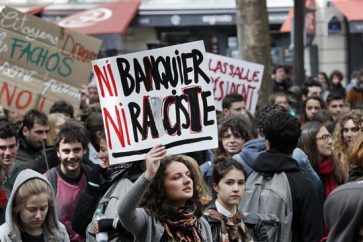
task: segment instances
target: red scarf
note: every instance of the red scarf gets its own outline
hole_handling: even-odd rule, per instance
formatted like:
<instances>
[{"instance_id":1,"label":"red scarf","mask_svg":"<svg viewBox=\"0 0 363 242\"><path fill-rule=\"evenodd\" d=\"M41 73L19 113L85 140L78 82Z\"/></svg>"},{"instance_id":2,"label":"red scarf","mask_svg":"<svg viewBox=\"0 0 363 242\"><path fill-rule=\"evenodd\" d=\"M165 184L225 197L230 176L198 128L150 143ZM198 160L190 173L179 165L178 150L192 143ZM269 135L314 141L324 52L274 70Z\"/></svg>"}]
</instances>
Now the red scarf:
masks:
<instances>
[{"instance_id":1,"label":"red scarf","mask_svg":"<svg viewBox=\"0 0 363 242\"><path fill-rule=\"evenodd\" d=\"M4 189L0 189L0 208L4 207L5 206L7 201L7 197L6 190Z\"/></svg>"},{"instance_id":2,"label":"red scarf","mask_svg":"<svg viewBox=\"0 0 363 242\"><path fill-rule=\"evenodd\" d=\"M325 197L326 197L337 187L337 183L336 179L334 175L333 162L331 157L326 157L319 165L319 170L320 174L324 176L325 180Z\"/></svg>"}]
</instances>

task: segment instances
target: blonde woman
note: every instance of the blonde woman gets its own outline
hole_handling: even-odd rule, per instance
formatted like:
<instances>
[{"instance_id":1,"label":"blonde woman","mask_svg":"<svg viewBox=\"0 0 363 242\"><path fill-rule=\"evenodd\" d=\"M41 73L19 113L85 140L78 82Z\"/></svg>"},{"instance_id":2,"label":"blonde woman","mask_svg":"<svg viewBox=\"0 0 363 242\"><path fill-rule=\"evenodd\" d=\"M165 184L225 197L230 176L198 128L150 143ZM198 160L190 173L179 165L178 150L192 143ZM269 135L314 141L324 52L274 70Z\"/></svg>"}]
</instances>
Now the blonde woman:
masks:
<instances>
[{"instance_id":1,"label":"blonde woman","mask_svg":"<svg viewBox=\"0 0 363 242\"><path fill-rule=\"evenodd\" d=\"M56 136L60 129L63 124L64 126L64 124L68 118L67 116L62 113L52 113L48 115L49 129L50 127L47 140L47 144L53 146Z\"/></svg>"},{"instance_id":2,"label":"blonde woman","mask_svg":"<svg viewBox=\"0 0 363 242\"><path fill-rule=\"evenodd\" d=\"M19 173L15 181L13 189L8 201L6 209L6 214L5 223L0 226L0 242L13 242L30 241L44 242L48 241L61 242L68 242L69 238L64 225L59 222L58 221L55 210L55 200L54 193L49 183L41 174L29 169L26 169Z\"/></svg>"}]
</instances>

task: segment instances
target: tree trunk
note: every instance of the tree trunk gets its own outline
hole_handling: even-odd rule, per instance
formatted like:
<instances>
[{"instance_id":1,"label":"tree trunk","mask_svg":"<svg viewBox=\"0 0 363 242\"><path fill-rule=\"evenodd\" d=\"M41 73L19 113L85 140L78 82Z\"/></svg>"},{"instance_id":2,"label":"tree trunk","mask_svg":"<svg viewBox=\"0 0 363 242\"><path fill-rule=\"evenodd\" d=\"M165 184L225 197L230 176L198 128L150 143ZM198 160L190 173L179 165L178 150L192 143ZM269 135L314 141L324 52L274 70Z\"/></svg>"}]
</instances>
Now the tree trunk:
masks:
<instances>
[{"instance_id":1,"label":"tree trunk","mask_svg":"<svg viewBox=\"0 0 363 242\"><path fill-rule=\"evenodd\" d=\"M272 87L270 71L271 66L270 47L270 36L266 0L236 0L236 12L237 31L239 51L240 58L247 61L258 63L264 65L264 73L259 96L258 104L257 108L259 109L268 104L268 98L272 92Z\"/></svg>"}]
</instances>

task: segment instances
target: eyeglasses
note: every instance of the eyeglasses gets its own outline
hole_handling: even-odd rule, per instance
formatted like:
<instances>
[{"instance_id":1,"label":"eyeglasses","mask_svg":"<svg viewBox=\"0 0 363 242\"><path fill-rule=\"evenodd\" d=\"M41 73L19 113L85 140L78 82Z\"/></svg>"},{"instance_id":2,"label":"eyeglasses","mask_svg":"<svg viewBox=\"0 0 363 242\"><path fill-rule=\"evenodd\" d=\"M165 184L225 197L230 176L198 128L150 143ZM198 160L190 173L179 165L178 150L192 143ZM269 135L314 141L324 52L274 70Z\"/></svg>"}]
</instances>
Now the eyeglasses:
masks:
<instances>
[{"instance_id":1,"label":"eyeglasses","mask_svg":"<svg viewBox=\"0 0 363 242\"><path fill-rule=\"evenodd\" d=\"M332 139L332 136L329 134L325 134L319 137L316 137L317 140L322 140L327 141L328 139Z\"/></svg>"}]
</instances>

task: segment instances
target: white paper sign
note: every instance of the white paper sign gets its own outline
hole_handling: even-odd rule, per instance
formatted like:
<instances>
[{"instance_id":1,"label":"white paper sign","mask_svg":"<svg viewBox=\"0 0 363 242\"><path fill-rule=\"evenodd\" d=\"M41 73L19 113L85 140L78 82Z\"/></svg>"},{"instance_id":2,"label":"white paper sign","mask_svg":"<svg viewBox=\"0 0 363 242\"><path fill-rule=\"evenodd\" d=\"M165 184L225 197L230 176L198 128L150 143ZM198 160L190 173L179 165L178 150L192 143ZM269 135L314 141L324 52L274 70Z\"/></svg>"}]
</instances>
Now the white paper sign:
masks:
<instances>
[{"instance_id":1,"label":"white paper sign","mask_svg":"<svg viewBox=\"0 0 363 242\"><path fill-rule=\"evenodd\" d=\"M166 146L169 154L177 154L213 148L218 147L216 117L212 85L208 72L205 48L202 41L184 44L97 60L93 61L93 69L98 86L109 152L110 163L113 164L144 159L144 155L154 146L159 143Z\"/></svg>"},{"instance_id":2,"label":"white paper sign","mask_svg":"<svg viewBox=\"0 0 363 242\"><path fill-rule=\"evenodd\" d=\"M244 97L246 104L246 109L253 114L255 111L258 98L258 92L261 86L264 68L264 66L259 64L231 58L209 53L207 53L209 70L211 79L214 85L214 93L216 110L222 111L222 99L229 93L239 93Z\"/></svg>"}]
</instances>

